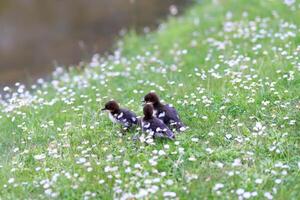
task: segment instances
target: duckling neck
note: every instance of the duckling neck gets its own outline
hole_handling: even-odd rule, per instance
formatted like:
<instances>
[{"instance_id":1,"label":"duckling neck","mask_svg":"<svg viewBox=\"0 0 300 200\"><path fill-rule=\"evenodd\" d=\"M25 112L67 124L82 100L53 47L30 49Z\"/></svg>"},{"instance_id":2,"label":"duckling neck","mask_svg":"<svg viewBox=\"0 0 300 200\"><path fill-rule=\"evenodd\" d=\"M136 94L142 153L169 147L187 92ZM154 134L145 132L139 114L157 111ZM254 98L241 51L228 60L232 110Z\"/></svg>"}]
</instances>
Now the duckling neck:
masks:
<instances>
[{"instance_id":1,"label":"duckling neck","mask_svg":"<svg viewBox=\"0 0 300 200\"><path fill-rule=\"evenodd\" d=\"M146 115L144 116L144 120L149 120L153 118L152 114L151 116L149 115L150 116Z\"/></svg>"},{"instance_id":2,"label":"duckling neck","mask_svg":"<svg viewBox=\"0 0 300 200\"><path fill-rule=\"evenodd\" d=\"M119 114L121 112L120 109L118 109L111 112L112 115Z\"/></svg>"},{"instance_id":3,"label":"duckling neck","mask_svg":"<svg viewBox=\"0 0 300 200\"><path fill-rule=\"evenodd\" d=\"M159 109L159 108L163 107L163 103L162 105L159 101L155 103L154 102L153 106L155 109Z\"/></svg>"}]
</instances>

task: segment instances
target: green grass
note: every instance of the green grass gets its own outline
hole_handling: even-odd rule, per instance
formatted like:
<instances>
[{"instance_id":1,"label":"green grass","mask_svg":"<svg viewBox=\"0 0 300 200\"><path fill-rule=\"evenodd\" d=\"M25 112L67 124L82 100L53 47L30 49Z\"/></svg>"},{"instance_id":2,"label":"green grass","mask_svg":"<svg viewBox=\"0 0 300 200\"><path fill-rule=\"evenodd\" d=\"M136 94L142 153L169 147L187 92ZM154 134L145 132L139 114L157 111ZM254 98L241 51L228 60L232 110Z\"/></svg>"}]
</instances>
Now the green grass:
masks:
<instances>
[{"instance_id":1,"label":"green grass","mask_svg":"<svg viewBox=\"0 0 300 200\"><path fill-rule=\"evenodd\" d=\"M28 93L11 89L9 98L1 102L0 121L0 199L120 199L131 193L131 198L158 199L236 199L249 197L253 199L299 199L300 195L300 75L300 20L299 0L289 6L278 0L233 0L221 1L217 4L206 1L197 2L181 17L168 19L157 31L143 36L130 32L117 44L115 55L99 57L97 63L87 63L85 68L72 68L53 75L53 81L37 84L37 88ZM131 140L135 134L143 134L135 130L122 137L119 131L119 127L111 123L105 113L100 113L100 108L111 98L115 99L124 107L131 109L141 115L142 111L141 98L151 90L156 91L165 102L173 104L177 108L184 123L190 127L188 131L177 135L176 141L157 140L153 146ZM167 197L169 191L177 197Z\"/></svg>"}]
</instances>

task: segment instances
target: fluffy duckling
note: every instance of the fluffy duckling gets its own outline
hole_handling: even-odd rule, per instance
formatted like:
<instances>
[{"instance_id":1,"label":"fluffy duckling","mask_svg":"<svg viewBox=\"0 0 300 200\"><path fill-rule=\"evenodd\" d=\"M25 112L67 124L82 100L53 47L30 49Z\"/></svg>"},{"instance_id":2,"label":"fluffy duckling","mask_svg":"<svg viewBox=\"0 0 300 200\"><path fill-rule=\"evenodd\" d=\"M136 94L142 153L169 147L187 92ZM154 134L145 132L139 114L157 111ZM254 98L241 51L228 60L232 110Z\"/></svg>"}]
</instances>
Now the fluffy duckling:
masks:
<instances>
[{"instance_id":1,"label":"fluffy duckling","mask_svg":"<svg viewBox=\"0 0 300 200\"><path fill-rule=\"evenodd\" d=\"M125 128L123 129L126 130L127 130L133 126L138 124L138 119L136 115L136 114L131 111L126 109L120 108L117 102L113 100L106 102L105 107L101 110L104 111L108 111L110 120L114 123L122 124L120 125Z\"/></svg>"},{"instance_id":2,"label":"fluffy duckling","mask_svg":"<svg viewBox=\"0 0 300 200\"><path fill-rule=\"evenodd\" d=\"M146 132L153 135L154 138L160 137L161 138L168 138L172 140L175 139L175 134L160 120L154 116L153 115L153 106L150 104L146 104L143 110L144 116L141 120L142 131Z\"/></svg>"},{"instance_id":3,"label":"fluffy duckling","mask_svg":"<svg viewBox=\"0 0 300 200\"><path fill-rule=\"evenodd\" d=\"M187 129L186 128L183 123L182 123L176 110L176 109L171 106L167 104L162 104L157 94L153 92L149 92L144 98L144 102L152 104L154 108L154 115L159 119L163 121L168 127L172 128L176 128L177 131L184 131Z\"/></svg>"}]
</instances>

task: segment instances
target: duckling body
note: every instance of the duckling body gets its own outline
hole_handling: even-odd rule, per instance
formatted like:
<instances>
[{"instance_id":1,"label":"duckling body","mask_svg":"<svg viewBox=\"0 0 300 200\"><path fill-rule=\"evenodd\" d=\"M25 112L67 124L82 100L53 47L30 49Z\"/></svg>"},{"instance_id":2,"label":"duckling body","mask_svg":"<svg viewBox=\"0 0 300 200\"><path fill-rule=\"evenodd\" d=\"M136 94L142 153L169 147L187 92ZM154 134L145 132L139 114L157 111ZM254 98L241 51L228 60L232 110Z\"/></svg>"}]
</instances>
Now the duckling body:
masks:
<instances>
[{"instance_id":1,"label":"duckling body","mask_svg":"<svg viewBox=\"0 0 300 200\"><path fill-rule=\"evenodd\" d=\"M118 123L124 126L125 127L129 128L133 125L137 125L137 121L138 122L136 114L131 111L130 111L126 109L120 109L120 111L116 113L112 114L114 113L109 112L109 116L110 120L114 123Z\"/></svg>"}]
</instances>

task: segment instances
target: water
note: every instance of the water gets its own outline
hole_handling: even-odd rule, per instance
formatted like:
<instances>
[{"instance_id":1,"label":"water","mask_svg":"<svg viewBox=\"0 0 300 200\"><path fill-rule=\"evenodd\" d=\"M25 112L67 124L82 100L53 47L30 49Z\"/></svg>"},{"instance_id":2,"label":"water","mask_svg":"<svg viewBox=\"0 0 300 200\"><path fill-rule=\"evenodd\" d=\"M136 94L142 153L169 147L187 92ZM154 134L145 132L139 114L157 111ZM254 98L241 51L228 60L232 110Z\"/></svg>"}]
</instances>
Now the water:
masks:
<instances>
[{"instance_id":1,"label":"water","mask_svg":"<svg viewBox=\"0 0 300 200\"><path fill-rule=\"evenodd\" d=\"M94 53L103 53L111 48L121 29L126 28L134 28L141 31L144 27L156 28L158 22L171 13L176 14L177 9L179 14L185 6L191 1L187 0L90 0L86 1L80 0L66 0L62 1L44 0L16 0L12 1L0 1L0 86L10 85L16 82L29 83L40 77L44 77L53 70L55 65L62 65L67 66L78 63L83 60L89 60Z\"/></svg>"}]
</instances>

